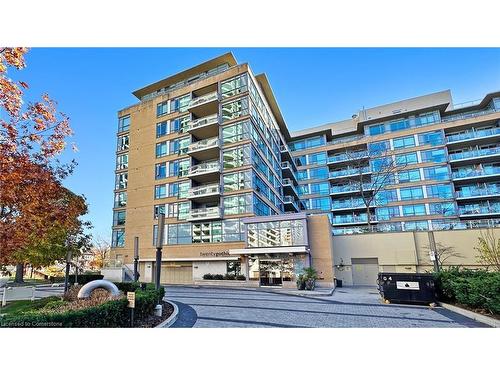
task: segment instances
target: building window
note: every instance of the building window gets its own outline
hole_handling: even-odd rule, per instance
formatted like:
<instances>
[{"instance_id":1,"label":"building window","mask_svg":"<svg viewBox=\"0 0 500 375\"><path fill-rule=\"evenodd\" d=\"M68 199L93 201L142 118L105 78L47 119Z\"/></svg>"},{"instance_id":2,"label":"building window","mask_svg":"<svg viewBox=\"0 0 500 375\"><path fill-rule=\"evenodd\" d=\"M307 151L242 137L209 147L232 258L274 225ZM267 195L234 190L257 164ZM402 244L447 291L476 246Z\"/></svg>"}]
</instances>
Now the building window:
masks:
<instances>
[{"instance_id":1,"label":"building window","mask_svg":"<svg viewBox=\"0 0 500 375\"><path fill-rule=\"evenodd\" d=\"M130 129L130 116L119 117L118 132L122 132L127 131Z\"/></svg>"},{"instance_id":2,"label":"building window","mask_svg":"<svg viewBox=\"0 0 500 375\"><path fill-rule=\"evenodd\" d=\"M113 224L114 226L118 226L125 225L126 217L126 211L124 210L120 211L114 211L113 216Z\"/></svg>"},{"instance_id":3,"label":"building window","mask_svg":"<svg viewBox=\"0 0 500 375\"><path fill-rule=\"evenodd\" d=\"M419 143L420 145L429 144L433 146L440 145L444 143L444 137L442 131L433 131L435 132L431 132L420 134L418 135Z\"/></svg>"},{"instance_id":4,"label":"building window","mask_svg":"<svg viewBox=\"0 0 500 375\"><path fill-rule=\"evenodd\" d=\"M168 101L163 101L165 102L158 103L157 106L157 117L167 114L169 112L168 110L169 104L168 106Z\"/></svg>"},{"instance_id":5,"label":"building window","mask_svg":"<svg viewBox=\"0 0 500 375\"><path fill-rule=\"evenodd\" d=\"M395 156L396 165L399 166L404 166L412 164L418 163L418 159L417 154L415 151L414 153L400 154Z\"/></svg>"},{"instance_id":6,"label":"building window","mask_svg":"<svg viewBox=\"0 0 500 375\"><path fill-rule=\"evenodd\" d=\"M127 188L128 178L128 172L123 172L125 173L119 173L116 175L115 182L115 189L123 189Z\"/></svg>"},{"instance_id":7,"label":"building window","mask_svg":"<svg viewBox=\"0 0 500 375\"><path fill-rule=\"evenodd\" d=\"M314 164L318 164L322 165L327 164L327 153L325 152L318 152L320 153L316 153L307 155L308 163L310 165Z\"/></svg>"},{"instance_id":8,"label":"building window","mask_svg":"<svg viewBox=\"0 0 500 375\"><path fill-rule=\"evenodd\" d=\"M315 210L330 211L332 207L330 197L323 197L319 198L313 198L309 200L309 205L308 209L313 210Z\"/></svg>"},{"instance_id":9,"label":"building window","mask_svg":"<svg viewBox=\"0 0 500 375\"><path fill-rule=\"evenodd\" d=\"M424 231L428 230L428 222L426 221L412 221L408 222L405 222L404 225L405 231Z\"/></svg>"},{"instance_id":10,"label":"building window","mask_svg":"<svg viewBox=\"0 0 500 375\"><path fill-rule=\"evenodd\" d=\"M185 182L183 182L178 184L178 192L177 197L180 198L187 198L188 192L191 186L191 182L189 181Z\"/></svg>"},{"instance_id":11,"label":"building window","mask_svg":"<svg viewBox=\"0 0 500 375\"><path fill-rule=\"evenodd\" d=\"M114 247L124 247L125 239L125 230L123 229L117 229L112 231L112 242L111 246Z\"/></svg>"},{"instance_id":12,"label":"building window","mask_svg":"<svg viewBox=\"0 0 500 375\"><path fill-rule=\"evenodd\" d=\"M390 145L389 141L382 141L378 142L375 142L368 145L368 148L369 152L375 154L382 153L390 149Z\"/></svg>"},{"instance_id":13,"label":"building window","mask_svg":"<svg viewBox=\"0 0 500 375\"><path fill-rule=\"evenodd\" d=\"M167 196L167 184L162 184L160 185L156 185L155 188L155 193L154 198L157 199L166 198Z\"/></svg>"},{"instance_id":14,"label":"building window","mask_svg":"<svg viewBox=\"0 0 500 375\"><path fill-rule=\"evenodd\" d=\"M408 120L406 119L400 119L389 123L389 127L391 132L393 132L406 129L410 127L410 124Z\"/></svg>"},{"instance_id":15,"label":"building window","mask_svg":"<svg viewBox=\"0 0 500 375\"><path fill-rule=\"evenodd\" d=\"M247 171L242 171L234 173L224 174L223 177L223 182L224 192L230 192L239 190L248 189L252 187L252 170L245 170Z\"/></svg>"},{"instance_id":16,"label":"building window","mask_svg":"<svg viewBox=\"0 0 500 375\"><path fill-rule=\"evenodd\" d=\"M226 273L230 275L240 275L241 273L241 262L239 261L227 261L226 264Z\"/></svg>"},{"instance_id":17,"label":"building window","mask_svg":"<svg viewBox=\"0 0 500 375\"><path fill-rule=\"evenodd\" d=\"M157 204L159 205L154 205L154 219L157 219L159 215L160 214L164 214L166 217L167 213L167 204Z\"/></svg>"},{"instance_id":18,"label":"building window","mask_svg":"<svg viewBox=\"0 0 500 375\"><path fill-rule=\"evenodd\" d=\"M167 155L168 153L168 145L167 141L164 141L156 144L155 152L156 158L162 157Z\"/></svg>"},{"instance_id":19,"label":"building window","mask_svg":"<svg viewBox=\"0 0 500 375\"><path fill-rule=\"evenodd\" d=\"M415 140L414 136L409 136L405 137L395 138L393 141L393 145L394 149L406 148L415 146Z\"/></svg>"},{"instance_id":20,"label":"building window","mask_svg":"<svg viewBox=\"0 0 500 375\"><path fill-rule=\"evenodd\" d=\"M191 96L192 95L189 94L173 99L170 104L171 104L170 112L175 112L177 111L182 112L186 111L191 101Z\"/></svg>"},{"instance_id":21,"label":"building window","mask_svg":"<svg viewBox=\"0 0 500 375\"><path fill-rule=\"evenodd\" d=\"M401 200L413 200L422 199L424 198L423 191L422 187L411 187L407 188L401 188L400 190L400 194Z\"/></svg>"},{"instance_id":22,"label":"building window","mask_svg":"<svg viewBox=\"0 0 500 375\"><path fill-rule=\"evenodd\" d=\"M283 221L277 221L257 223L247 224L247 247L267 247L290 246L301 246L306 245L305 228L302 220L287 220Z\"/></svg>"},{"instance_id":23,"label":"building window","mask_svg":"<svg viewBox=\"0 0 500 375\"><path fill-rule=\"evenodd\" d=\"M307 177L310 179L327 179L328 177L328 168L326 167L316 167L318 168L314 168L308 169L309 176Z\"/></svg>"},{"instance_id":24,"label":"building window","mask_svg":"<svg viewBox=\"0 0 500 375\"><path fill-rule=\"evenodd\" d=\"M426 211L425 204L416 204L414 205L403 205L402 208L403 212L403 216L415 216L426 215Z\"/></svg>"},{"instance_id":25,"label":"building window","mask_svg":"<svg viewBox=\"0 0 500 375\"><path fill-rule=\"evenodd\" d=\"M457 214L457 210L455 204L452 202L438 202L434 203L430 203L429 206L429 210L430 214L436 214L446 216L452 216Z\"/></svg>"},{"instance_id":26,"label":"building window","mask_svg":"<svg viewBox=\"0 0 500 375\"><path fill-rule=\"evenodd\" d=\"M167 133L168 135L168 121L162 121L164 122L157 123L156 126L156 137L158 138L166 135Z\"/></svg>"},{"instance_id":27,"label":"building window","mask_svg":"<svg viewBox=\"0 0 500 375\"><path fill-rule=\"evenodd\" d=\"M129 134L118 137L117 146L117 151L129 150L129 135L127 135Z\"/></svg>"},{"instance_id":28,"label":"building window","mask_svg":"<svg viewBox=\"0 0 500 375\"><path fill-rule=\"evenodd\" d=\"M444 199L453 197L453 189L451 185L449 184L440 184L436 185L427 185L426 187L427 193L427 197L430 198L440 198Z\"/></svg>"},{"instance_id":29,"label":"building window","mask_svg":"<svg viewBox=\"0 0 500 375\"><path fill-rule=\"evenodd\" d=\"M260 216L267 216L271 215L272 210L271 209L268 205L259 198L256 194L253 195L254 199L254 211L255 215Z\"/></svg>"},{"instance_id":30,"label":"building window","mask_svg":"<svg viewBox=\"0 0 500 375\"><path fill-rule=\"evenodd\" d=\"M224 215L230 215L237 214L248 213L252 212L252 194L251 193L247 194L237 195L232 196L224 197Z\"/></svg>"},{"instance_id":31,"label":"building window","mask_svg":"<svg viewBox=\"0 0 500 375\"><path fill-rule=\"evenodd\" d=\"M157 163L155 166L155 179L159 179L166 178L167 176L167 166L166 162L161 162L163 163Z\"/></svg>"},{"instance_id":32,"label":"building window","mask_svg":"<svg viewBox=\"0 0 500 375\"><path fill-rule=\"evenodd\" d=\"M446 162L447 158L446 157L446 153L444 148L440 149L434 149L425 151L421 151L421 156L422 162L432 162L439 163Z\"/></svg>"},{"instance_id":33,"label":"building window","mask_svg":"<svg viewBox=\"0 0 500 375\"><path fill-rule=\"evenodd\" d=\"M245 121L243 122L239 122L222 128L222 133L223 143L225 144L238 142L249 138L250 126L251 126L250 121Z\"/></svg>"},{"instance_id":34,"label":"building window","mask_svg":"<svg viewBox=\"0 0 500 375\"><path fill-rule=\"evenodd\" d=\"M374 125L368 126L368 135L377 135L385 133L385 125L383 124L378 124Z\"/></svg>"},{"instance_id":35,"label":"building window","mask_svg":"<svg viewBox=\"0 0 500 375\"><path fill-rule=\"evenodd\" d=\"M119 155L117 156L116 169L118 170L127 169L128 167L128 154L122 154L124 155Z\"/></svg>"},{"instance_id":36,"label":"building window","mask_svg":"<svg viewBox=\"0 0 500 375\"><path fill-rule=\"evenodd\" d=\"M223 165L224 169L229 169L239 167L250 163L250 147L247 145L235 148L223 152Z\"/></svg>"},{"instance_id":37,"label":"building window","mask_svg":"<svg viewBox=\"0 0 500 375\"><path fill-rule=\"evenodd\" d=\"M312 148L321 146L326 144L326 141L324 136L315 136L317 137L313 137L297 141L295 141L289 144L290 150L293 151L297 151L299 150Z\"/></svg>"},{"instance_id":38,"label":"building window","mask_svg":"<svg viewBox=\"0 0 500 375\"><path fill-rule=\"evenodd\" d=\"M448 180L449 178L449 170L447 166L442 166L440 167L432 167L424 168L424 173L425 179L426 179L433 180L431 179L440 180Z\"/></svg>"},{"instance_id":39,"label":"building window","mask_svg":"<svg viewBox=\"0 0 500 375\"><path fill-rule=\"evenodd\" d=\"M241 75L225 81L221 82L221 92L222 98L227 98L248 91L248 87L247 82L248 79L246 74Z\"/></svg>"},{"instance_id":40,"label":"building window","mask_svg":"<svg viewBox=\"0 0 500 375\"><path fill-rule=\"evenodd\" d=\"M183 116L170 121L170 133L172 133L179 132L184 133L187 131L190 119L190 116Z\"/></svg>"},{"instance_id":41,"label":"building window","mask_svg":"<svg viewBox=\"0 0 500 375\"><path fill-rule=\"evenodd\" d=\"M422 114L417 116L415 119L415 123L417 127L424 126L435 123L440 121L439 114L438 112L432 112L430 113Z\"/></svg>"},{"instance_id":42,"label":"building window","mask_svg":"<svg viewBox=\"0 0 500 375\"><path fill-rule=\"evenodd\" d=\"M376 208L375 212L376 214L376 219L380 221L383 220L389 220L394 217L399 217L400 215L399 206L392 206L390 207L382 207Z\"/></svg>"},{"instance_id":43,"label":"building window","mask_svg":"<svg viewBox=\"0 0 500 375\"><path fill-rule=\"evenodd\" d=\"M169 163L169 175L170 177L174 177L185 176L188 172L190 165L190 160L188 159L185 159L181 160L177 160Z\"/></svg>"},{"instance_id":44,"label":"building window","mask_svg":"<svg viewBox=\"0 0 500 375\"><path fill-rule=\"evenodd\" d=\"M418 181L421 179L420 171L419 169L416 169L412 170L399 171L398 176L399 183Z\"/></svg>"},{"instance_id":45,"label":"building window","mask_svg":"<svg viewBox=\"0 0 500 375\"><path fill-rule=\"evenodd\" d=\"M186 220L188 217L190 213L191 209L191 203L189 202L181 202L183 203L178 203L178 209L177 218L180 220Z\"/></svg>"},{"instance_id":46,"label":"building window","mask_svg":"<svg viewBox=\"0 0 500 375\"><path fill-rule=\"evenodd\" d=\"M310 194L329 195L330 191L329 190L329 183L327 182L322 182L318 183L313 183L309 184L309 188Z\"/></svg>"},{"instance_id":47,"label":"building window","mask_svg":"<svg viewBox=\"0 0 500 375\"><path fill-rule=\"evenodd\" d=\"M248 114L248 97L247 97L228 103L222 105L222 122L230 121L231 120Z\"/></svg>"},{"instance_id":48,"label":"building window","mask_svg":"<svg viewBox=\"0 0 500 375\"><path fill-rule=\"evenodd\" d=\"M114 202L115 202L114 206L115 208L120 207L125 207L127 203L127 193L125 192L119 192L115 193L115 198Z\"/></svg>"},{"instance_id":49,"label":"building window","mask_svg":"<svg viewBox=\"0 0 500 375\"><path fill-rule=\"evenodd\" d=\"M376 203L380 205L387 204L391 202L397 201L398 199L397 191L395 189L392 189L388 190L382 190L376 193L375 200Z\"/></svg>"}]
</instances>

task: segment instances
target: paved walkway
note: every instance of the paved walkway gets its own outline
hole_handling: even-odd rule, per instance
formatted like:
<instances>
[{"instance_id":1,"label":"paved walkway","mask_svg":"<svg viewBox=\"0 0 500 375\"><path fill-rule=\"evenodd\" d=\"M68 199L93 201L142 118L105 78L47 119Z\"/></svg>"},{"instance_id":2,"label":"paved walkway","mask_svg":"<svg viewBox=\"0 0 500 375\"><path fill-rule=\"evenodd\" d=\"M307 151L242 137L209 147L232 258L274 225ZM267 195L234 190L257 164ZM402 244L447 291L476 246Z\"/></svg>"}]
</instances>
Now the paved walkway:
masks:
<instances>
[{"instance_id":1,"label":"paved walkway","mask_svg":"<svg viewBox=\"0 0 500 375\"><path fill-rule=\"evenodd\" d=\"M330 297L311 297L287 295L266 290L245 289L232 289L208 287L166 286L166 298L177 303L179 310L179 318L172 327L387 327L401 328L406 327L485 327L484 325L442 308L431 309L425 306L391 305L381 304L378 292L375 288L338 288Z\"/></svg>"},{"instance_id":2,"label":"paved walkway","mask_svg":"<svg viewBox=\"0 0 500 375\"><path fill-rule=\"evenodd\" d=\"M38 299L51 296L63 295L64 291L64 285L54 286L54 287L49 284L44 285L39 285L18 287L14 287L8 288L7 292L6 301L25 300L31 299L33 291L33 286L35 289L35 299ZM3 294L6 288L0 288L0 305L3 298Z\"/></svg>"}]
</instances>

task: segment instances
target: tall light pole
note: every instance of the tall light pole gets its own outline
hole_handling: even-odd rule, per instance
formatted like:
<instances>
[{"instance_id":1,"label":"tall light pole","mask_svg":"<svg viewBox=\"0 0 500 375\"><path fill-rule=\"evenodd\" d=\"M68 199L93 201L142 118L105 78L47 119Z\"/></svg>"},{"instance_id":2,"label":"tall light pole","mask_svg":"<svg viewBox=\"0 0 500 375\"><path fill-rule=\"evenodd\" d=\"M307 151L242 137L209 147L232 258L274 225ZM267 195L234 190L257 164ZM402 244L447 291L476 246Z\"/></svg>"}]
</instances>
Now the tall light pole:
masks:
<instances>
[{"instance_id":1,"label":"tall light pole","mask_svg":"<svg viewBox=\"0 0 500 375\"><path fill-rule=\"evenodd\" d=\"M160 287L161 268L162 252L164 234L165 217L163 213L162 213L158 215L158 226L156 242L156 271L155 286L158 291Z\"/></svg>"},{"instance_id":2,"label":"tall light pole","mask_svg":"<svg viewBox=\"0 0 500 375\"><path fill-rule=\"evenodd\" d=\"M139 278L138 268L139 252L139 237L134 237L134 282L137 282Z\"/></svg>"}]
</instances>

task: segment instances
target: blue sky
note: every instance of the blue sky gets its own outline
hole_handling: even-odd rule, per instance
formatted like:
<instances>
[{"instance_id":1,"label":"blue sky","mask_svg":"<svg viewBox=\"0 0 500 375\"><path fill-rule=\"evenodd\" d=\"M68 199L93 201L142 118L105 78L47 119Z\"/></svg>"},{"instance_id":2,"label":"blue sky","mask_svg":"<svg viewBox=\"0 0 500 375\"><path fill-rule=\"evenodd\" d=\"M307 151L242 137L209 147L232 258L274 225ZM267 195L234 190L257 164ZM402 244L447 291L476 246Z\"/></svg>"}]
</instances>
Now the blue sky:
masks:
<instances>
[{"instance_id":1,"label":"blue sky","mask_svg":"<svg viewBox=\"0 0 500 375\"><path fill-rule=\"evenodd\" d=\"M70 116L75 135L73 139L79 150L76 154L66 150L63 159L76 158L79 164L74 174L66 180L66 185L75 192L87 197L95 234L107 239L111 236L116 136L117 124L116 111L137 102L131 91L231 50L239 62L248 62L254 72L267 74L290 131L349 118L360 109L451 88L454 102L458 103L482 98L486 93L500 90L500 49L380 49L302 48L298 49L280 48L150 48L123 49L119 48L35 48L27 56L27 69L10 74L13 78L27 81L31 87L26 99L35 98L45 91L58 101L59 109Z\"/></svg>"}]
</instances>

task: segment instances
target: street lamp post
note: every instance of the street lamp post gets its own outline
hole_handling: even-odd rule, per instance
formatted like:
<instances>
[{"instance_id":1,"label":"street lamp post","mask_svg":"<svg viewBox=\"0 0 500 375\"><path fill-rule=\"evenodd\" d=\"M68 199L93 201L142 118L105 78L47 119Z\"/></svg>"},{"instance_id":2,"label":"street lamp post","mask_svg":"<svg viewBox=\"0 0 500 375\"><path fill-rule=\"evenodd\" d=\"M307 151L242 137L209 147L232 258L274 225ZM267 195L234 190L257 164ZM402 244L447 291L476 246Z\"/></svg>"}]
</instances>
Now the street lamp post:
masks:
<instances>
[{"instance_id":1,"label":"street lamp post","mask_svg":"<svg viewBox=\"0 0 500 375\"><path fill-rule=\"evenodd\" d=\"M160 287L161 268L162 252L164 233L164 226L165 218L164 214L158 214L158 225L156 247L156 271L155 286L158 291Z\"/></svg>"},{"instance_id":2,"label":"street lamp post","mask_svg":"<svg viewBox=\"0 0 500 375\"><path fill-rule=\"evenodd\" d=\"M134 237L134 282L137 282L139 278L138 268L139 252L139 237Z\"/></svg>"},{"instance_id":3,"label":"street lamp post","mask_svg":"<svg viewBox=\"0 0 500 375\"><path fill-rule=\"evenodd\" d=\"M64 291L65 293L68 291L69 277L70 267L72 255L72 251L69 249L68 248L66 255L66 261L65 280Z\"/></svg>"}]
</instances>

